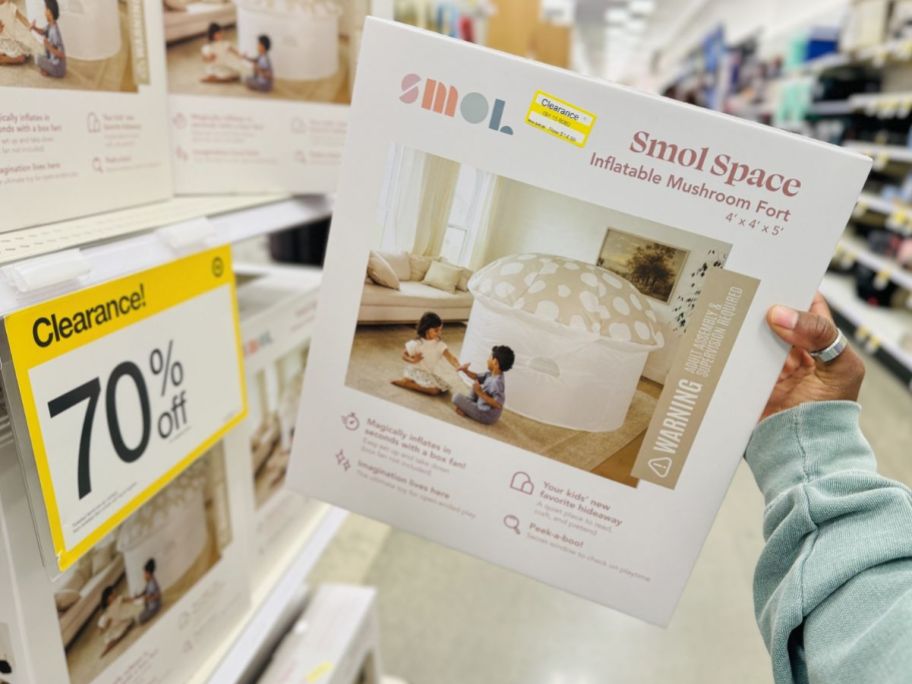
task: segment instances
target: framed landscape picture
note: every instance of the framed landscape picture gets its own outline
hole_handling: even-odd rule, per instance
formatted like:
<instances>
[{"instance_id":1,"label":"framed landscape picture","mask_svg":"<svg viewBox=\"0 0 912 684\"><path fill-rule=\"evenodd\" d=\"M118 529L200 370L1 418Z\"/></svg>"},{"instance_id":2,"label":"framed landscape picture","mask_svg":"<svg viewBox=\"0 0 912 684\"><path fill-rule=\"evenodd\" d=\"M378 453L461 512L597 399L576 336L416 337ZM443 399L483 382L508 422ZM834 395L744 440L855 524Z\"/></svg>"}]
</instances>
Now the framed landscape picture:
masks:
<instances>
[{"instance_id":1,"label":"framed landscape picture","mask_svg":"<svg viewBox=\"0 0 912 684\"><path fill-rule=\"evenodd\" d=\"M612 228L608 228L597 261L597 265L613 272L624 278L637 288L642 294L667 303L671 297L689 254L687 250L680 249Z\"/></svg>"}]
</instances>

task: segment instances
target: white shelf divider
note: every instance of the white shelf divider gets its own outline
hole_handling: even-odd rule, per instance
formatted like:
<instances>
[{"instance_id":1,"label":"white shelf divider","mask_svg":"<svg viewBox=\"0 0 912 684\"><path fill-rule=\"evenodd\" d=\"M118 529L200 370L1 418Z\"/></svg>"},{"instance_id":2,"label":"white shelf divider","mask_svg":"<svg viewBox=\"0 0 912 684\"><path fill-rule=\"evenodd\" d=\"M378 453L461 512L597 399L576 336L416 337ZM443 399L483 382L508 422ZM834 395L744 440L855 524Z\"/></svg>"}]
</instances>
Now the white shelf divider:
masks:
<instances>
[{"instance_id":1,"label":"white shelf divider","mask_svg":"<svg viewBox=\"0 0 912 684\"><path fill-rule=\"evenodd\" d=\"M288 604L299 591L305 580L349 514L346 510L330 506L317 524L300 551L279 575L269 591L262 597L253 596L254 604L229 638L209 658L206 663L192 680L190 684L237 684L252 663L262 656L262 651L274 626L281 617Z\"/></svg>"},{"instance_id":2,"label":"white shelf divider","mask_svg":"<svg viewBox=\"0 0 912 684\"><path fill-rule=\"evenodd\" d=\"M0 267L0 315L5 315L19 308L132 273L159 265L180 257L216 246L243 241L261 235L328 218L332 214L333 200L331 196L286 197L209 216L185 217L174 223L157 224L156 229L114 239L98 244L68 250L70 258L79 260L78 268L69 269L81 275L35 289L23 291L17 284L24 281L18 273L39 269L43 260L54 259L58 272L67 273L66 264L58 263L69 255L65 252L52 253ZM181 235L188 235L191 240L181 241ZM156 211L156 207L148 207L149 211ZM201 226L205 221L212 225Z\"/></svg>"}]
</instances>

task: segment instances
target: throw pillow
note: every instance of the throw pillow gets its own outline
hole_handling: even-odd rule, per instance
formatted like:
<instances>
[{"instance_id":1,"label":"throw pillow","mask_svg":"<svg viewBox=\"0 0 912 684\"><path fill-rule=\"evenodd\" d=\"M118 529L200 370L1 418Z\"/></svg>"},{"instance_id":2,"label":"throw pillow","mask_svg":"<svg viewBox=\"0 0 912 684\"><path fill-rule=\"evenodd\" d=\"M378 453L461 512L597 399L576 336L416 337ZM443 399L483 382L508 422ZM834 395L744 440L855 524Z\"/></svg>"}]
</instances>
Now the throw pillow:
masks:
<instances>
[{"instance_id":1,"label":"throw pillow","mask_svg":"<svg viewBox=\"0 0 912 684\"><path fill-rule=\"evenodd\" d=\"M377 284L397 291L400 287L400 281L392 267L379 253L371 251L369 257L367 272L369 277Z\"/></svg>"},{"instance_id":2,"label":"throw pillow","mask_svg":"<svg viewBox=\"0 0 912 684\"><path fill-rule=\"evenodd\" d=\"M81 597L78 591L70 589L64 589L55 593L54 596L57 609L59 613L63 613L79 601Z\"/></svg>"},{"instance_id":3,"label":"throw pillow","mask_svg":"<svg viewBox=\"0 0 912 684\"><path fill-rule=\"evenodd\" d=\"M409 254L410 270L410 281L420 282L424 279L434 259L431 257Z\"/></svg>"},{"instance_id":4,"label":"throw pillow","mask_svg":"<svg viewBox=\"0 0 912 684\"><path fill-rule=\"evenodd\" d=\"M411 274L411 268L409 254L403 251L398 253L384 252L377 252L390 266L395 273L399 281L406 281L410 280Z\"/></svg>"},{"instance_id":5,"label":"throw pillow","mask_svg":"<svg viewBox=\"0 0 912 684\"><path fill-rule=\"evenodd\" d=\"M422 282L427 285L450 293L454 293L460 278L462 269L435 260L431 265L423 281Z\"/></svg>"},{"instance_id":6,"label":"throw pillow","mask_svg":"<svg viewBox=\"0 0 912 684\"><path fill-rule=\"evenodd\" d=\"M90 553L91 559L91 571L92 577L103 571L114 560L115 554L115 543L113 539L108 538L95 546Z\"/></svg>"},{"instance_id":7,"label":"throw pillow","mask_svg":"<svg viewBox=\"0 0 912 684\"><path fill-rule=\"evenodd\" d=\"M466 268L462 268L460 278L456 289L460 291L468 291L468 283L472 276L473 276L474 272Z\"/></svg>"}]
</instances>

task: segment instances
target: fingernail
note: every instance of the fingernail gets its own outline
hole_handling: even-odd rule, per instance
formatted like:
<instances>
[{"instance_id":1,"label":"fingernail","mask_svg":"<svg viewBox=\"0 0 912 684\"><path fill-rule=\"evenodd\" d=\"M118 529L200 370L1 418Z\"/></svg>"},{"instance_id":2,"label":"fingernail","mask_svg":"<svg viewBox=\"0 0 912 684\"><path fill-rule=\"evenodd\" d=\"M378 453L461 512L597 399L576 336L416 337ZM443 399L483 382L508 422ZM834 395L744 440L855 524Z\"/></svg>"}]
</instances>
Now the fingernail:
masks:
<instances>
[{"instance_id":1,"label":"fingernail","mask_svg":"<svg viewBox=\"0 0 912 684\"><path fill-rule=\"evenodd\" d=\"M783 306L778 305L771 308L770 318L771 322L775 325L792 331L797 325L799 314L796 310Z\"/></svg>"}]
</instances>

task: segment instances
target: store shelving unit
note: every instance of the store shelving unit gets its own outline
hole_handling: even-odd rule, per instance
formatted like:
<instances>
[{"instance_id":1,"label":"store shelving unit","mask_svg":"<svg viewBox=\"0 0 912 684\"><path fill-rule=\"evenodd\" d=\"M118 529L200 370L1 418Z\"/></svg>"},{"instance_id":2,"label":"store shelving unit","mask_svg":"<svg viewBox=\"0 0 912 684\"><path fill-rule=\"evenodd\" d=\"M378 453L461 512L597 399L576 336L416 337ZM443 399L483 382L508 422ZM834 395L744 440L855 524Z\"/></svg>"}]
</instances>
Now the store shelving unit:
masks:
<instances>
[{"instance_id":1,"label":"store shelving unit","mask_svg":"<svg viewBox=\"0 0 912 684\"><path fill-rule=\"evenodd\" d=\"M829 303L841 327L853 335L857 343L868 353L875 357L888 368L912 390L912 354L902 346L902 337L912 329L912 311L871 307L856 297L853 284L849 277L827 274L821 284L820 290Z\"/></svg>"},{"instance_id":2,"label":"store shelving unit","mask_svg":"<svg viewBox=\"0 0 912 684\"><path fill-rule=\"evenodd\" d=\"M828 80L848 82L860 74L856 93L845 87L824 90L832 93L831 98L810 103L802 119L776 123L783 130L804 135L819 135L829 140L841 129L856 138L859 127L874 129L865 131L869 137L894 143L882 145L875 141L845 141L844 146L872 158L874 175L867 189L860 195L851 223L863 228L862 232L887 229L905 238L912 236L912 202L900 199L902 181L912 172L912 146L903 145L904 122L912 120L912 40L904 38L853 51L829 53L782 70L763 80L755 79L746 83L744 101L736 94L727 100L726 112L754 121L768 122L775 117L781 85ZM855 333L862 346L908 385L912 376L912 354L901 343L912 335L912 310L873 307L858 298L852 278L828 274L821 287L841 323ZM908 298L908 307L912 308L912 274L894 261L871 251L866 243L850 228L839 244L834 260L845 269L860 263L874 272L873 288L899 287ZM773 36L760 34L760 48L748 54L762 54L764 40L767 47L780 45ZM746 73L763 73L773 62L764 65ZM881 92L864 92L876 83L880 85ZM896 186L891 192L880 192L884 186ZM796 36L803 28L792 25L791 29ZM809 17L808 30L815 21Z\"/></svg>"},{"instance_id":3,"label":"store shelving unit","mask_svg":"<svg viewBox=\"0 0 912 684\"><path fill-rule=\"evenodd\" d=\"M329 507L305 535L307 540L286 567L277 569L270 583L271 589L253 598L252 606L229 638L224 641L221 648L213 653L190 684L236 684L270 645L269 640L273 628L287 611L311 570L348 515L346 511L333 507Z\"/></svg>"},{"instance_id":4,"label":"store shelving unit","mask_svg":"<svg viewBox=\"0 0 912 684\"><path fill-rule=\"evenodd\" d=\"M239 242L258 236L326 219L332 214L333 200L329 196L245 198L243 207L235 207L235 198L190 199L189 209L182 198L159 205L153 205L116 213L117 217L125 215L143 226L134 234L80 247L73 247L0 267L0 316L33 303L167 262L179 256L214 246ZM92 217L79 222L108 221L111 217ZM175 222L169 221L175 214L181 217ZM225 205L235 208L223 212Z\"/></svg>"},{"instance_id":5,"label":"store shelving unit","mask_svg":"<svg viewBox=\"0 0 912 684\"><path fill-rule=\"evenodd\" d=\"M876 164L878 160L887 160L899 163L912 164L912 148L893 145L881 145L872 143L854 142L855 141L846 143L845 147L869 156L874 159Z\"/></svg>"},{"instance_id":6,"label":"store shelving unit","mask_svg":"<svg viewBox=\"0 0 912 684\"><path fill-rule=\"evenodd\" d=\"M891 280L904 289L912 291L912 272L906 270L894 261L890 259L871 252L863 242L851 236L844 235L837 248L836 257L844 261L843 256L847 259L849 263L857 261L862 263L877 273L879 278L883 281Z\"/></svg>"},{"instance_id":7,"label":"store shelving unit","mask_svg":"<svg viewBox=\"0 0 912 684\"><path fill-rule=\"evenodd\" d=\"M242 242L255 237L328 219L333 211L333 196L306 196L269 195L245 196L182 197L159 203L0 235L0 317L29 305L162 264L211 247ZM209 655L191 682L195 684L234 684L272 652L288 620L296 618L295 608L301 609L304 581L348 515L347 511L323 504L321 511L300 534L298 546L278 565L259 593L252 596L250 608L219 647Z\"/></svg>"}]
</instances>

